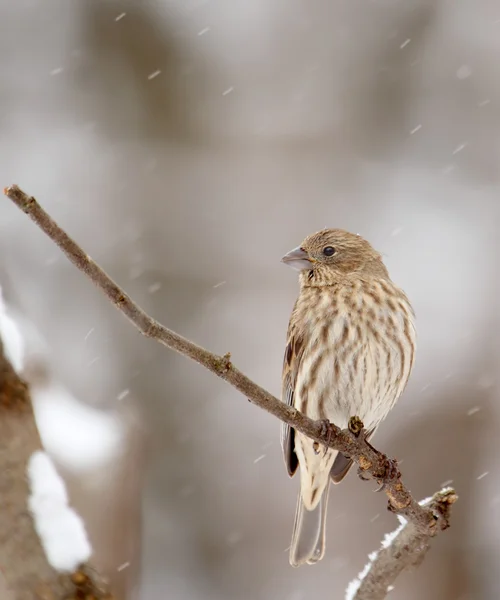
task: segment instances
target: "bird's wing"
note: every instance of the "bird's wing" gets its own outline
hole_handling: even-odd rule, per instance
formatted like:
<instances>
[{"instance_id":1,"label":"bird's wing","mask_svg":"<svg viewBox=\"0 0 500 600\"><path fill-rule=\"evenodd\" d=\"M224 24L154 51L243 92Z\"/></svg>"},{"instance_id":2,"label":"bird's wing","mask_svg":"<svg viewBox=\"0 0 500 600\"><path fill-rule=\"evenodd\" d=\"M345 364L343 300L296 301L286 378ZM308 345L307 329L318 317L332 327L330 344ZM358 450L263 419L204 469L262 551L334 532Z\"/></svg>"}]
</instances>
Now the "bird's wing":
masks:
<instances>
[{"instance_id":1,"label":"bird's wing","mask_svg":"<svg viewBox=\"0 0 500 600\"><path fill-rule=\"evenodd\" d=\"M282 401L290 406L294 406L294 394L298 370L305 346L304 336L291 321L288 330L287 342L284 359L282 378ZM298 465L298 460L294 448L294 430L288 425L282 422L281 429L281 443L285 462L289 475L293 476L297 469Z\"/></svg>"},{"instance_id":2,"label":"bird's wing","mask_svg":"<svg viewBox=\"0 0 500 600\"><path fill-rule=\"evenodd\" d=\"M349 471L353 464L353 460L344 456L343 454L339 452L336 457L331 469L330 474L331 481L335 484L340 483L345 477ZM373 428L367 432L366 436L366 440L369 441L374 434L378 426L378 425Z\"/></svg>"}]
</instances>

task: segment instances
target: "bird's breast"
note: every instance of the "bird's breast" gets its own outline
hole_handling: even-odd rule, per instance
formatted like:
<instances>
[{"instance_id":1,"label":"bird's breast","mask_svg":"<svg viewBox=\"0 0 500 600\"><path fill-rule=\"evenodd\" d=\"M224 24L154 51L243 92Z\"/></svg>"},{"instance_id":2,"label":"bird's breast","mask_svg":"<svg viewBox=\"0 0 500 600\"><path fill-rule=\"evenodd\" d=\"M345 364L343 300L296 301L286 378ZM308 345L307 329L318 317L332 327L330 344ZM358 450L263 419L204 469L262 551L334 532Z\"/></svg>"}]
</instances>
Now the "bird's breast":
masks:
<instances>
[{"instance_id":1,"label":"bird's breast","mask_svg":"<svg viewBox=\"0 0 500 600\"><path fill-rule=\"evenodd\" d=\"M310 302L301 307L304 336L307 342L298 372L295 393L295 406L313 419L329 419L341 427L346 427L350 417L356 415L362 419L368 429L383 419L402 393L412 368L415 345L415 337L411 308L405 296L396 288L384 282L337 289L324 289L309 298Z\"/></svg>"}]
</instances>

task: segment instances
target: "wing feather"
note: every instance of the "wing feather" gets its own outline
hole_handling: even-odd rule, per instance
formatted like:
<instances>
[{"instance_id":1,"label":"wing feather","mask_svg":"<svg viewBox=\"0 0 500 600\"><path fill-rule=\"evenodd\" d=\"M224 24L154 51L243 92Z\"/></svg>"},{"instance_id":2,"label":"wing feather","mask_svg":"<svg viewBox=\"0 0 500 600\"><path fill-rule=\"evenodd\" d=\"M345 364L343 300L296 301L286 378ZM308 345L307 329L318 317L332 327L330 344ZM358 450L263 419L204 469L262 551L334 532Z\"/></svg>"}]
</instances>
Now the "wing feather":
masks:
<instances>
[{"instance_id":1,"label":"wing feather","mask_svg":"<svg viewBox=\"0 0 500 600\"><path fill-rule=\"evenodd\" d=\"M297 374L305 346L303 336L293 324L293 312L288 331L287 342L284 359L282 379L282 401L290 406L294 406L294 397ZM285 463L290 476L294 475L298 467L298 460L295 452L294 443L294 430L286 424L282 422L281 429L281 442Z\"/></svg>"}]
</instances>

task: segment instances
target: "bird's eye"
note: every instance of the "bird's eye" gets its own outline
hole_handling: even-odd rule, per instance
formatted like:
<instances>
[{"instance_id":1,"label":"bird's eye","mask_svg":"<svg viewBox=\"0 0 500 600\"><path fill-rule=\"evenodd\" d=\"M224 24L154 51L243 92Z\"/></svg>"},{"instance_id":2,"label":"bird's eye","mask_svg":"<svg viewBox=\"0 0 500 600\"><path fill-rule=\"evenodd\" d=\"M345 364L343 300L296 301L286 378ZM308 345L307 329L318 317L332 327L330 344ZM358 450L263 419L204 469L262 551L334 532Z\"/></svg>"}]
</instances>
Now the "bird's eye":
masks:
<instances>
[{"instance_id":1,"label":"bird's eye","mask_svg":"<svg viewBox=\"0 0 500 600\"><path fill-rule=\"evenodd\" d=\"M328 246L323 249L323 254L328 257L332 256L335 252L335 248L331 246Z\"/></svg>"}]
</instances>

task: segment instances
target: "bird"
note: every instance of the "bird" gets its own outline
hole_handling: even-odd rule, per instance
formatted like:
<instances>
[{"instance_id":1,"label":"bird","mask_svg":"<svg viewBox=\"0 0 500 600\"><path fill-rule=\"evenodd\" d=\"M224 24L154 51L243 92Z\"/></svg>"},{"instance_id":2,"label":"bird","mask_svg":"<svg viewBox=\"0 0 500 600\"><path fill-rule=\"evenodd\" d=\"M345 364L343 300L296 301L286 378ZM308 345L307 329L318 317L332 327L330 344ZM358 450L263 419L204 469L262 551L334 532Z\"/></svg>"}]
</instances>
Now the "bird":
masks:
<instances>
[{"instance_id":1,"label":"bird","mask_svg":"<svg viewBox=\"0 0 500 600\"><path fill-rule=\"evenodd\" d=\"M282 376L282 401L314 420L327 420L342 428L347 428L350 417L357 416L363 421L367 441L371 438L379 425L393 407L405 389L413 367L416 348L415 314L406 294L393 283L379 253L362 236L340 229L324 229L307 237L300 246L287 253L281 261L299 272L300 290L289 320ZM289 556L290 564L294 567L320 562L325 552L325 529L330 482L337 484L343 480L354 462L350 458L307 437L282 423L281 442L285 464L290 477L300 470L300 484Z\"/></svg>"}]
</instances>

